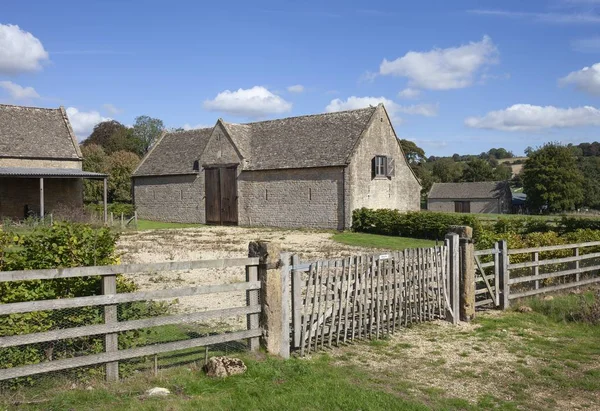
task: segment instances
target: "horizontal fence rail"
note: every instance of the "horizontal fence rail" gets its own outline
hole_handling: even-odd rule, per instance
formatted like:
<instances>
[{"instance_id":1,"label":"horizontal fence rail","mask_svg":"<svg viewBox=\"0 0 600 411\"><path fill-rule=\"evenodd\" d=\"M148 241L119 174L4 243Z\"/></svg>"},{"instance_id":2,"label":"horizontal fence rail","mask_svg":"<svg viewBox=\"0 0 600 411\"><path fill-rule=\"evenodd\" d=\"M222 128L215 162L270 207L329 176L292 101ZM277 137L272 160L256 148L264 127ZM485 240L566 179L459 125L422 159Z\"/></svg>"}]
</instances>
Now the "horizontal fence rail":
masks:
<instances>
[{"instance_id":1,"label":"horizontal fence rail","mask_svg":"<svg viewBox=\"0 0 600 411\"><path fill-rule=\"evenodd\" d=\"M258 339L263 332L257 319L262 310L258 297L261 283L258 279L259 258L237 258L232 259L170 262L40 270L8 271L0 273L0 282L16 282L35 280L46 281L69 278L100 276L102 280L102 295L30 301L0 304L0 317L18 319L30 313L66 313L60 310L76 308L94 309L93 313L103 313L103 323L89 324L67 328L47 330L22 334L0 336L0 350L22 349L43 343L54 344L61 341L95 336L104 338L104 352L81 355L76 353L69 357L51 358L32 364L15 366L11 368L0 368L0 381L61 370L105 364L107 380L118 380L118 361L198 347L248 339L248 347L253 350L258 348ZM246 267L246 281L147 291L117 293L117 274L144 274L171 271L227 267ZM246 293L245 306L185 313L151 316L147 318L118 321L118 304L148 301L169 301L183 297L232 292ZM215 335L200 336L192 335L187 339L178 341L153 343L139 347L119 349L118 342L119 333L180 324L200 323L209 320L218 320L240 316L246 317L246 330L229 332L217 330Z\"/></svg>"}]
</instances>

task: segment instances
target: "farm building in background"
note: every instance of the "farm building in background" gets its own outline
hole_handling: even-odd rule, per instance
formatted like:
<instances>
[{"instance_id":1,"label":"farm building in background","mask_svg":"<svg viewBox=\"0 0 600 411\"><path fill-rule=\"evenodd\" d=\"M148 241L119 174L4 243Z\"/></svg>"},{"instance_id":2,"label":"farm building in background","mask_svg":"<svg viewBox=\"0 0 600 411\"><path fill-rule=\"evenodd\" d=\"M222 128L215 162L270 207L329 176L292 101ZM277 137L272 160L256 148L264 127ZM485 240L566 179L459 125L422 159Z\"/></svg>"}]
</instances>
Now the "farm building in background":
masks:
<instances>
[{"instance_id":1,"label":"farm building in background","mask_svg":"<svg viewBox=\"0 0 600 411\"><path fill-rule=\"evenodd\" d=\"M508 182L463 182L461 183L434 183L428 195L427 207L428 211L447 212L470 213L510 213L512 208L512 194Z\"/></svg>"},{"instance_id":2,"label":"farm building in background","mask_svg":"<svg viewBox=\"0 0 600 411\"><path fill-rule=\"evenodd\" d=\"M140 218L162 221L219 224L236 224L247 226L300 227L340 229L350 228L352 210L363 207L399 209L403 211L418 210L420 202L420 184L407 163L385 108L381 105L364 109L243 124L232 124L219 119L214 127L210 128L164 134L133 174L134 200Z\"/></svg>"},{"instance_id":3,"label":"farm building in background","mask_svg":"<svg viewBox=\"0 0 600 411\"><path fill-rule=\"evenodd\" d=\"M83 178L106 179L105 175L82 171L82 157L77 140L72 130L64 108L52 109L4 105L0 105L0 218L23 219L31 216L38 217L60 209L83 209Z\"/></svg>"}]
</instances>

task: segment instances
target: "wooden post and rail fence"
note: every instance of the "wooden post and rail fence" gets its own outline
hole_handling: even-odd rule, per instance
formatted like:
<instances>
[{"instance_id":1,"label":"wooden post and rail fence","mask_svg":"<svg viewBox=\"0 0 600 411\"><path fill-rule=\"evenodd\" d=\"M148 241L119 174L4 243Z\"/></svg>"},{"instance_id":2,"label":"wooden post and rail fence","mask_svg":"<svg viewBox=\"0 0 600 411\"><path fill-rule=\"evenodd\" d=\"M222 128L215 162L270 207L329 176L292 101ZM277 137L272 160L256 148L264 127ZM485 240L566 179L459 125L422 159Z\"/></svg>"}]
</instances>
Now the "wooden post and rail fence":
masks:
<instances>
[{"instance_id":1,"label":"wooden post and rail fence","mask_svg":"<svg viewBox=\"0 0 600 411\"><path fill-rule=\"evenodd\" d=\"M42 361L38 363L0 369L0 381L87 366L104 365L108 381L119 379L119 361L229 342L244 340L248 350L258 350L261 346L268 352L288 359L292 351L304 355L316 350L357 340L382 338L411 324L439 319L456 323L472 319L476 308L486 307L506 309L514 299L600 282L600 242L509 250L505 241L498 242L492 249L475 251L470 227L454 227L440 246L372 255L357 255L340 259L302 263L298 255L282 252L278 244L260 241L249 243L248 258L172 262L0 272L0 282L45 281L72 278L101 277L101 295L0 304L0 317L85 307L101 307L102 323L22 334L0 336L0 350L70 339L100 336L104 343L103 352ZM208 269L224 269L231 267L245 267L245 278L240 282L118 293L117 277L124 274L148 275L181 270ZM119 320L118 305L123 303L162 300L231 292L246 292L246 297L240 306L130 320ZM196 323L233 317L246 316L246 330L216 333L184 340L123 349L119 349L119 333L168 325Z\"/></svg>"}]
</instances>

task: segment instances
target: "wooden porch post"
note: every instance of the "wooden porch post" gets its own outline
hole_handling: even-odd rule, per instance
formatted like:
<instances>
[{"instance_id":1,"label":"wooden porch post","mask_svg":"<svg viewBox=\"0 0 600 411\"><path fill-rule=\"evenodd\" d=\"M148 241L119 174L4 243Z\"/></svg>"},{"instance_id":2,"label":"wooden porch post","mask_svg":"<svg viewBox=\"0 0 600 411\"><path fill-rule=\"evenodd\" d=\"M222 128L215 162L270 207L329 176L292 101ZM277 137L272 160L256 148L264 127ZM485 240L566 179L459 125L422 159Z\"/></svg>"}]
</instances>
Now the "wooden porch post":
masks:
<instances>
[{"instance_id":1,"label":"wooden porch post","mask_svg":"<svg viewBox=\"0 0 600 411\"><path fill-rule=\"evenodd\" d=\"M104 217L104 223L107 224L108 222L107 202L107 179L106 176L103 180L103 199L104 213L103 211Z\"/></svg>"},{"instance_id":2,"label":"wooden porch post","mask_svg":"<svg viewBox=\"0 0 600 411\"><path fill-rule=\"evenodd\" d=\"M44 207L44 178L40 178L40 218L43 219L44 217L45 212Z\"/></svg>"}]
</instances>

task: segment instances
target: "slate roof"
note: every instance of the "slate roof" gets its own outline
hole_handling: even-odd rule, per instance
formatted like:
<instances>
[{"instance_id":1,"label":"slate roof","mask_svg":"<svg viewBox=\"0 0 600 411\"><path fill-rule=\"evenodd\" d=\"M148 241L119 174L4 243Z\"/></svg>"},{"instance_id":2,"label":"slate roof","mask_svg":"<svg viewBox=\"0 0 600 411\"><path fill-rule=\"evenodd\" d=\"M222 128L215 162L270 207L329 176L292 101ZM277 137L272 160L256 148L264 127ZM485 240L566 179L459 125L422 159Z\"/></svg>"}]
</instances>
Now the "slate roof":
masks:
<instances>
[{"instance_id":1,"label":"slate roof","mask_svg":"<svg viewBox=\"0 0 600 411\"><path fill-rule=\"evenodd\" d=\"M133 176L168 175L176 175L197 173L198 171L194 169L194 164L199 158L205 147L212 132L213 128L205 128L186 131L168 132L159 140L145 157L134 173Z\"/></svg>"},{"instance_id":2,"label":"slate roof","mask_svg":"<svg viewBox=\"0 0 600 411\"><path fill-rule=\"evenodd\" d=\"M40 168L18 167L0 167L0 176L25 177L42 177L77 178L84 178L101 179L107 176L106 174L84 171L77 169L63 168Z\"/></svg>"},{"instance_id":3,"label":"slate roof","mask_svg":"<svg viewBox=\"0 0 600 411\"><path fill-rule=\"evenodd\" d=\"M296 117L242 124L223 123L234 141L247 161L244 169L251 170L303 168L344 165L348 163L351 154L359 138L369 122L377 107L370 107L363 109Z\"/></svg>"},{"instance_id":4,"label":"slate roof","mask_svg":"<svg viewBox=\"0 0 600 411\"><path fill-rule=\"evenodd\" d=\"M72 130L64 108L53 109L6 105L0 105L0 157L76 159L82 158L76 138Z\"/></svg>"},{"instance_id":5,"label":"slate roof","mask_svg":"<svg viewBox=\"0 0 600 411\"><path fill-rule=\"evenodd\" d=\"M508 188L506 182L473 182L451 183L434 183L429 193L429 199L492 199L501 197L503 195L502 191Z\"/></svg>"}]
</instances>

